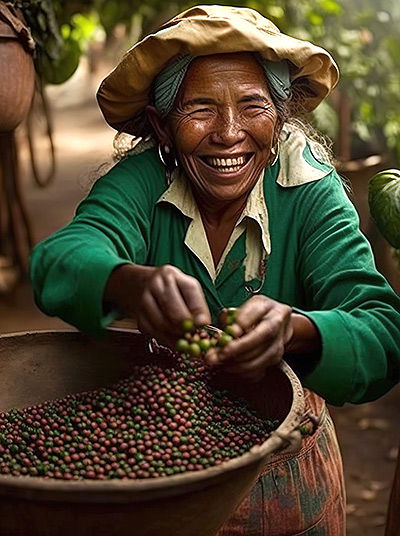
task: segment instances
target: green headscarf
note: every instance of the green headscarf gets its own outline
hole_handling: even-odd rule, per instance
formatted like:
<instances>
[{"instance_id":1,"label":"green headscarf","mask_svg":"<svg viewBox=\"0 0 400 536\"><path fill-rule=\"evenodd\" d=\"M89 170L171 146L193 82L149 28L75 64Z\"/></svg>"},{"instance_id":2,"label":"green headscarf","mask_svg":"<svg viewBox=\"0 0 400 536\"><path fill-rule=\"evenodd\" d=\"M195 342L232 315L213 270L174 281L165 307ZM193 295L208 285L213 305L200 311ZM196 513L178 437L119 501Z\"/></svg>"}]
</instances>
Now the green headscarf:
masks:
<instances>
[{"instance_id":1,"label":"green headscarf","mask_svg":"<svg viewBox=\"0 0 400 536\"><path fill-rule=\"evenodd\" d=\"M196 57L188 54L187 54L178 57L164 68L156 78L153 85L153 89L154 105L164 119L172 109L181 84L190 64ZM266 60L259 54L255 54L256 59L258 60L262 67L269 83L275 91L284 101L291 97L291 83L288 62L284 60L278 62L274 62Z\"/></svg>"}]
</instances>

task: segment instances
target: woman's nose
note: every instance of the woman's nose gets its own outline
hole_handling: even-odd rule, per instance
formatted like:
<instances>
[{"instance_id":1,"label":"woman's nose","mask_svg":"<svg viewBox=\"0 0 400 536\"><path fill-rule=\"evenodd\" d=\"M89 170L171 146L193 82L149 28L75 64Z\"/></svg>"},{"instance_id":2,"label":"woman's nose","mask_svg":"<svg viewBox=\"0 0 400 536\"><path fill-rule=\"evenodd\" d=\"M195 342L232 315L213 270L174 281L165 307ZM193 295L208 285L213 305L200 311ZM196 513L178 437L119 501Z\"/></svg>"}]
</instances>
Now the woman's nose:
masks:
<instances>
[{"instance_id":1,"label":"woman's nose","mask_svg":"<svg viewBox=\"0 0 400 536\"><path fill-rule=\"evenodd\" d=\"M218 115L211 138L214 143L230 146L242 141L245 137L245 132L242 127L240 119L234 111L229 110L222 114Z\"/></svg>"}]
</instances>

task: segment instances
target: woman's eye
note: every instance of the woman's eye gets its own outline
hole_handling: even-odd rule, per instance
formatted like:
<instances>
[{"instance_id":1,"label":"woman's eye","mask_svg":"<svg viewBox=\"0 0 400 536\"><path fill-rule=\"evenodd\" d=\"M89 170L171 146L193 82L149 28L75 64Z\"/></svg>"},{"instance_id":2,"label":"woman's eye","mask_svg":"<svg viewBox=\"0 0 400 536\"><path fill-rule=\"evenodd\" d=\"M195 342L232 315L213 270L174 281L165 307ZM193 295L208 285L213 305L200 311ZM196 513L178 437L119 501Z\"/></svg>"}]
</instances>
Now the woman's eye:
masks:
<instances>
[{"instance_id":1,"label":"woman's eye","mask_svg":"<svg viewBox=\"0 0 400 536\"><path fill-rule=\"evenodd\" d=\"M264 110L265 112L266 108L267 107L260 105L250 105L246 107L246 110L254 111L255 110L261 111Z\"/></svg>"},{"instance_id":2,"label":"woman's eye","mask_svg":"<svg viewBox=\"0 0 400 536\"><path fill-rule=\"evenodd\" d=\"M199 108L193 110L189 112L189 116L195 119L207 119L213 116L213 112L212 108Z\"/></svg>"},{"instance_id":3,"label":"woman's eye","mask_svg":"<svg viewBox=\"0 0 400 536\"><path fill-rule=\"evenodd\" d=\"M210 108L198 108L200 109L193 110L192 113L204 113L211 112Z\"/></svg>"}]
</instances>

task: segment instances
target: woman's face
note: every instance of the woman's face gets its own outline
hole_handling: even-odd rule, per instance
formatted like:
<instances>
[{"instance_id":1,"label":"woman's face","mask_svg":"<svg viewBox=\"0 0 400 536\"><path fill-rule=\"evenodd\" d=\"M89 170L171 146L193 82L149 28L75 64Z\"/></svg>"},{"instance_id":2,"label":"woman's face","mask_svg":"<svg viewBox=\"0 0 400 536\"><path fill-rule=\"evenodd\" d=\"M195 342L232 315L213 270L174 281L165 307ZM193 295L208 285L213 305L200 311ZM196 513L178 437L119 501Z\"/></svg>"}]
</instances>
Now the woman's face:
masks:
<instances>
[{"instance_id":1,"label":"woman's face","mask_svg":"<svg viewBox=\"0 0 400 536\"><path fill-rule=\"evenodd\" d=\"M251 53L236 53L234 54L221 54L196 58L190 66L178 94L174 107L167 120L167 131L176 154L183 166L196 191L204 198L211 196L214 200L225 201L238 199L250 191L268 162L271 149L275 144L279 133L277 112L270 95L262 68Z\"/></svg>"}]
</instances>

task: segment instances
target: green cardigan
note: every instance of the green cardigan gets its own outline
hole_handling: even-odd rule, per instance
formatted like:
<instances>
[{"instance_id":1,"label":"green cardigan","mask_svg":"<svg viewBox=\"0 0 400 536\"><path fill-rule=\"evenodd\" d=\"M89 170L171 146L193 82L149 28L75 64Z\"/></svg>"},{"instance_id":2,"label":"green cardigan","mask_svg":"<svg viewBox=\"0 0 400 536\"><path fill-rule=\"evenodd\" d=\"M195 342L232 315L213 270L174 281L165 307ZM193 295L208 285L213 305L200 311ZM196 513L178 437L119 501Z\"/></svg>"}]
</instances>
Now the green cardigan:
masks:
<instances>
[{"instance_id":1,"label":"green cardigan","mask_svg":"<svg viewBox=\"0 0 400 536\"><path fill-rule=\"evenodd\" d=\"M382 276L376 271L370 246L359 230L357 213L347 197L341 179L332 167L323 179L288 188L277 185L279 162L264 173L264 190L268 213L271 248L261 293L288 304L310 317L318 328L322 339L322 357L311 370L301 369L307 362L307 356L291 359L291 363L302 378L303 384L337 406L349 401L357 403L375 399L386 392L400 380L400 300ZM123 160L97 181L89 195L79 206L72 222L36 246L31 255L31 275L37 306L47 314L58 316L87 333L98 334L116 317L112 314L104 315L102 300L105 285L113 269L126 262L157 266L171 263L199 280L215 322L222 307L238 306L251 296L244 280L245 233L238 238L226 258L222 269L214 283L201 261L183 244L190 219L169 203L157 202L166 188L164 170L154 149ZM315 167L321 170L321 164L315 160Z\"/></svg>"}]
</instances>

